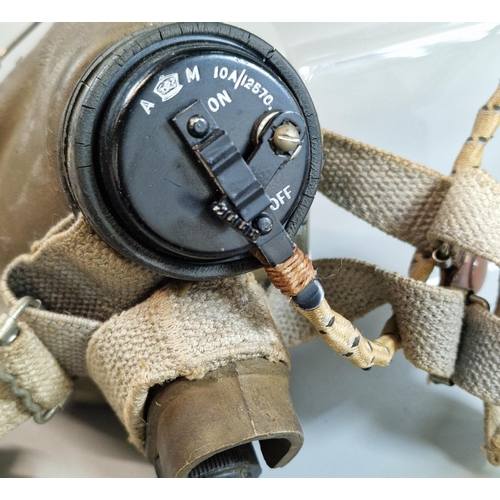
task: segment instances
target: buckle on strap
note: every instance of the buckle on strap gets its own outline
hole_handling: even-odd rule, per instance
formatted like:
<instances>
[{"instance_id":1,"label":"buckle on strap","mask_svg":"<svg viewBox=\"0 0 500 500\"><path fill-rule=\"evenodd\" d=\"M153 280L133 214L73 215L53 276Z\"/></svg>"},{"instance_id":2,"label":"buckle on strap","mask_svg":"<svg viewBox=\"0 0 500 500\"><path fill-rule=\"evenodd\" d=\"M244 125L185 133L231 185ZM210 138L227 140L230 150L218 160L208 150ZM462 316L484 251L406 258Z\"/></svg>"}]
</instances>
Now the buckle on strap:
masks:
<instances>
[{"instance_id":1,"label":"buckle on strap","mask_svg":"<svg viewBox=\"0 0 500 500\"><path fill-rule=\"evenodd\" d=\"M20 386L18 381L14 375L6 371L3 363L0 359L0 381L5 382L14 396L20 399L24 407L33 417L35 421L39 424L45 423L52 418L59 408L57 407L44 411L41 406L33 401L31 393L26 389ZM9 312L0 318L0 346L7 346L13 343L19 334L19 328L17 320L27 307L32 307L39 308L41 304L40 300L25 296L16 302Z\"/></svg>"}]
</instances>

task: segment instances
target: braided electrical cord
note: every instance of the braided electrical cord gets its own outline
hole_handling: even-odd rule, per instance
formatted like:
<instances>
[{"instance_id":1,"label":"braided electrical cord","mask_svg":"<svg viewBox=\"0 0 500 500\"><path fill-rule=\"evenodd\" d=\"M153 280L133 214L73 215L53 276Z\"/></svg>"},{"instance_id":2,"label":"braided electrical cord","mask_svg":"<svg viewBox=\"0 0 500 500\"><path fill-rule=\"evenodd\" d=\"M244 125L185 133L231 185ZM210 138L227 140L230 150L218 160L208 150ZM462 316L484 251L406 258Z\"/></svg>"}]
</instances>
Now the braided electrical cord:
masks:
<instances>
[{"instance_id":1,"label":"braided electrical cord","mask_svg":"<svg viewBox=\"0 0 500 500\"><path fill-rule=\"evenodd\" d=\"M339 354L350 359L356 366L366 369L374 365L385 366L389 363L396 350L401 347L401 341L395 316L388 320L379 338L371 341L364 338L358 330L346 319L331 309L325 298L320 305L311 310L305 310L292 301L293 306L313 324L327 344ZM470 137L468 138L456 160L452 174L463 168L478 168L481 163L485 144L490 140L500 123L500 85L493 95L479 111ZM257 251L253 254L262 262L270 280L285 296L296 297L315 277L315 272L309 258L295 246L294 254L285 262L275 267L265 266L265 260ZM410 278L425 282L433 270L435 263L432 258L417 250L410 268Z\"/></svg>"},{"instance_id":2,"label":"braided electrical cord","mask_svg":"<svg viewBox=\"0 0 500 500\"><path fill-rule=\"evenodd\" d=\"M344 317L332 310L325 298L324 299L318 308L311 311L304 310L294 304L294 307L310 321L318 331L327 345L340 355L348 358L354 365L363 369L368 369L374 366L388 366L395 352L399 347L399 337L389 334L384 334L375 340L368 340Z\"/></svg>"},{"instance_id":3,"label":"braided electrical cord","mask_svg":"<svg viewBox=\"0 0 500 500\"><path fill-rule=\"evenodd\" d=\"M463 146L456 160L453 168L452 175L456 174L459 170L469 168L479 168L481 164L486 143L490 140L500 124L500 84L494 93L484 106L478 111L471 134ZM488 455L488 459L493 465L500 466L500 406L485 402L485 427L486 441L485 448ZM500 317L500 300L499 298L494 314Z\"/></svg>"},{"instance_id":4,"label":"braided electrical cord","mask_svg":"<svg viewBox=\"0 0 500 500\"><path fill-rule=\"evenodd\" d=\"M463 168L478 168L481 164L486 143L492 138L494 133L500 124L500 84L494 93L483 107L478 111L474 125L470 136L466 141L461 150L455 162L452 173L453 175Z\"/></svg>"},{"instance_id":5,"label":"braided electrical cord","mask_svg":"<svg viewBox=\"0 0 500 500\"><path fill-rule=\"evenodd\" d=\"M285 295L289 297L297 296L315 277L316 275L311 259L295 245L293 255L284 262L275 266L270 266L260 252L256 250L252 253L263 265L264 269L273 285Z\"/></svg>"},{"instance_id":6,"label":"braided electrical cord","mask_svg":"<svg viewBox=\"0 0 500 500\"><path fill-rule=\"evenodd\" d=\"M377 340L369 340L363 337L359 330L352 325L352 323L332 309L324 297L318 306L313 309L305 309L292 300L292 306L309 320L320 334L324 341L338 354L349 359L354 365L363 369L368 369L374 366L388 366L395 352L400 346L399 337L391 332L384 332ZM296 297L315 277L315 273L311 259L295 245L294 253L286 262L274 267L264 266L270 280L285 296ZM256 251L254 254L263 262L263 257Z\"/></svg>"},{"instance_id":7,"label":"braided electrical cord","mask_svg":"<svg viewBox=\"0 0 500 500\"><path fill-rule=\"evenodd\" d=\"M500 124L500 85L484 106L478 111L471 134L464 144L454 164L452 171L452 176L456 175L459 170L470 168L478 168L481 164L486 143L490 140ZM427 281L437 263L436 258L436 253L443 249L438 248L432 257L417 249L410 264L409 277L415 280L423 282ZM391 332L394 336L399 336L397 323L395 316L392 316L385 325L382 333ZM450 252L449 245L447 251Z\"/></svg>"}]
</instances>

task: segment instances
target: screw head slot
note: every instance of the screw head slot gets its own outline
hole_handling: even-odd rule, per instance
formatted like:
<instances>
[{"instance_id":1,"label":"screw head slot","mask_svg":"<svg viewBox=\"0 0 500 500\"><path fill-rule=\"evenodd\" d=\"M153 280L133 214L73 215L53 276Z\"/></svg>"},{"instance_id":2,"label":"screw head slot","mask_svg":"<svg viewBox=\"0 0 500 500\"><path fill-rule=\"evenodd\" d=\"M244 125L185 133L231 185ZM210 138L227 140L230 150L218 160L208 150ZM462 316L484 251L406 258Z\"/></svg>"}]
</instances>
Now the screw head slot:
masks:
<instances>
[{"instance_id":1,"label":"screw head slot","mask_svg":"<svg viewBox=\"0 0 500 500\"><path fill-rule=\"evenodd\" d=\"M288 122L281 125L276 129L273 136L273 140L274 144L279 152L288 153L292 152L299 146L300 142L300 134L296 127L291 123Z\"/></svg>"}]
</instances>

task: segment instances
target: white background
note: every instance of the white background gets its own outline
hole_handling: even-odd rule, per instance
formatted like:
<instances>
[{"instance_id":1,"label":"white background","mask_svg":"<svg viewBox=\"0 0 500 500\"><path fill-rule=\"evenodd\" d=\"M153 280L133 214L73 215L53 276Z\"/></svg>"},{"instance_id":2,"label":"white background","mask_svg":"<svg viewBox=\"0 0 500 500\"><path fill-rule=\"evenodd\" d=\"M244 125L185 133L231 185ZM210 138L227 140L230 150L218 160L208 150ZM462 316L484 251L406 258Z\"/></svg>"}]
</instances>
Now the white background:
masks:
<instances>
[{"instance_id":1,"label":"white background","mask_svg":"<svg viewBox=\"0 0 500 500\"><path fill-rule=\"evenodd\" d=\"M234 23L266 39L284 53L303 77L315 103L323 127L405 157L448 175L464 140L468 137L477 111L495 90L500 76L500 24L476 23L305 23ZM284 469L271 470L262 463L264 477L500 477L500 471L488 464L484 453L482 403L458 388L428 384L426 374L412 366L399 351L390 367L363 372L331 351L320 339L292 350L291 393L305 436L305 444L298 456ZM42 428L29 421L0 440L0 477L155 477L153 468L128 442L120 424L108 408L74 403ZM310 215L312 258L335 257L357 258L405 275L414 250L410 246L374 229L318 195ZM355 323L367 337L376 338L391 311L385 306ZM483 166L500 181L500 142L494 140L487 147ZM490 265L488 281L482 293L491 303L496 303L498 270ZM12 37L16 27L0 23L0 46ZM7 67L5 60L0 64L0 75Z\"/></svg>"}]
</instances>

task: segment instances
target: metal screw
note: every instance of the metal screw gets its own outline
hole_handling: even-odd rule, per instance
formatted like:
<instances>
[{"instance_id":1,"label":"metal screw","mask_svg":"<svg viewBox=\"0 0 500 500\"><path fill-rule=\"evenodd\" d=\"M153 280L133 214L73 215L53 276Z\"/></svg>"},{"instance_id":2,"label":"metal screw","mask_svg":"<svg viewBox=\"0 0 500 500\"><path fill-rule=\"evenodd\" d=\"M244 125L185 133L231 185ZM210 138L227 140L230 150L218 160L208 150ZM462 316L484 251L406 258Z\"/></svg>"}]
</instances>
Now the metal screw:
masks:
<instances>
[{"instance_id":1,"label":"metal screw","mask_svg":"<svg viewBox=\"0 0 500 500\"><path fill-rule=\"evenodd\" d=\"M199 115L196 115L191 117L188 121L187 125L187 129L190 135L197 138L201 138L205 136L208 132L210 127L207 121L204 117Z\"/></svg>"},{"instance_id":2,"label":"metal screw","mask_svg":"<svg viewBox=\"0 0 500 500\"><path fill-rule=\"evenodd\" d=\"M273 228L273 222L271 218L267 215L263 214L257 218L254 223L254 226L258 229L261 234L268 234Z\"/></svg>"},{"instance_id":3,"label":"metal screw","mask_svg":"<svg viewBox=\"0 0 500 500\"><path fill-rule=\"evenodd\" d=\"M290 152L297 148L300 143L300 135L298 130L292 123L286 122L278 127L275 131L273 138L274 143L277 149L282 152Z\"/></svg>"}]
</instances>

